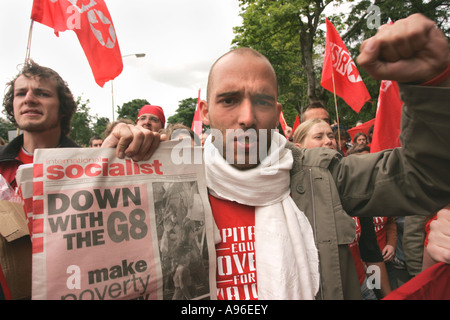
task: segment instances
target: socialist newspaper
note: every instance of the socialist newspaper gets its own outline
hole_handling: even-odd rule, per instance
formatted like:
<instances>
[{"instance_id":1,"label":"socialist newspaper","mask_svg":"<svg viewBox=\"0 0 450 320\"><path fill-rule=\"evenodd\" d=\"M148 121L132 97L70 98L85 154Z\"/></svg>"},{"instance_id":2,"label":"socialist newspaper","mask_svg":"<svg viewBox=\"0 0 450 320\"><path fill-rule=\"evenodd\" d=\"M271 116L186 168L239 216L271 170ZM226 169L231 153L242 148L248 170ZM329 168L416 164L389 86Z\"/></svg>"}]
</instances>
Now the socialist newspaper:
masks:
<instances>
[{"instance_id":1,"label":"socialist newspaper","mask_svg":"<svg viewBox=\"0 0 450 320\"><path fill-rule=\"evenodd\" d=\"M208 199L200 147L190 148L180 142L162 142L155 154L147 161L135 162L128 158L120 159L115 156L115 150L107 148L41 149L35 153L33 171L33 200L32 235L33 255L32 298L57 300L128 299L215 299L215 255L213 235L214 224Z\"/></svg>"}]
</instances>

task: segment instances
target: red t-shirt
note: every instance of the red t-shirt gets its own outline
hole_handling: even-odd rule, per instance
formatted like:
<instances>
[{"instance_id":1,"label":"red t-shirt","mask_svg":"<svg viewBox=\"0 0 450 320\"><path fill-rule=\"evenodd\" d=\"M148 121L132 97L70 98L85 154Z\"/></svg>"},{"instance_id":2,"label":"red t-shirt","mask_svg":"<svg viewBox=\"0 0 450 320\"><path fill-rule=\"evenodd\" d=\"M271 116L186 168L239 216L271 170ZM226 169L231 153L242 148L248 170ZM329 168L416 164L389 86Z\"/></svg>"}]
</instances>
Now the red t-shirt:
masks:
<instances>
[{"instance_id":1,"label":"red t-shirt","mask_svg":"<svg viewBox=\"0 0 450 320\"><path fill-rule=\"evenodd\" d=\"M209 198L213 215L221 236L221 242L216 245L217 265L217 269L216 274L217 278L218 300L256 300L258 297L257 292L257 288L254 229L255 229L255 212L254 207L240 204L230 201L218 199L210 195Z\"/></svg>"},{"instance_id":2,"label":"red t-shirt","mask_svg":"<svg viewBox=\"0 0 450 320\"><path fill-rule=\"evenodd\" d=\"M24 163L25 164L33 163L33 154L29 154L24 151L22 147L17 157L17 159Z\"/></svg>"}]
</instances>

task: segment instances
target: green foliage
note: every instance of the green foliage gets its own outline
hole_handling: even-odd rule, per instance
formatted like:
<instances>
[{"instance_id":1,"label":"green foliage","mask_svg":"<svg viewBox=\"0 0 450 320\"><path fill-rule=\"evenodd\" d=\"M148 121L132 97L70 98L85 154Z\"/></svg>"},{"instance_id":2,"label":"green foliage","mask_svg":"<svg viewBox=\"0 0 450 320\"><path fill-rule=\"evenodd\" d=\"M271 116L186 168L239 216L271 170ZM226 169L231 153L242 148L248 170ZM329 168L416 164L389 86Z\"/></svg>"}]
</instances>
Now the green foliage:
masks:
<instances>
[{"instance_id":1,"label":"green foliage","mask_svg":"<svg viewBox=\"0 0 450 320\"><path fill-rule=\"evenodd\" d=\"M71 122L71 130L69 134L69 137L81 146L88 146L90 138L95 135L105 138L104 136L104 132L106 128L110 121L108 118L89 115L91 110L89 106L89 100L84 101L81 97L77 97L76 101L77 105L77 111L74 115Z\"/></svg>"},{"instance_id":2,"label":"green foliage","mask_svg":"<svg viewBox=\"0 0 450 320\"><path fill-rule=\"evenodd\" d=\"M167 122L170 124L181 123L190 128L192 124L194 114L197 102L197 98L187 98L180 101L179 102L179 106L175 114L167 119Z\"/></svg>"},{"instance_id":3,"label":"green foliage","mask_svg":"<svg viewBox=\"0 0 450 320\"><path fill-rule=\"evenodd\" d=\"M108 118L104 117L97 118L96 116L96 122L93 126L92 131L93 135L99 136L105 138L104 135L104 131L105 131L108 124L110 122Z\"/></svg>"},{"instance_id":4,"label":"green foliage","mask_svg":"<svg viewBox=\"0 0 450 320\"><path fill-rule=\"evenodd\" d=\"M118 107L117 110L117 119L122 118L126 119L130 119L134 122L136 119L140 109L145 105L151 104L145 99L134 99L130 101L123 104L122 107Z\"/></svg>"},{"instance_id":5,"label":"green foliage","mask_svg":"<svg viewBox=\"0 0 450 320\"><path fill-rule=\"evenodd\" d=\"M90 125L92 121L92 117L89 113L91 108L88 106L89 100L83 101L81 97L78 97L76 101L77 105L77 112L73 116L71 123L71 130L69 134L69 137L81 146L88 146L89 140L92 135L92 131Z\"/></svg>"}]
</instances>

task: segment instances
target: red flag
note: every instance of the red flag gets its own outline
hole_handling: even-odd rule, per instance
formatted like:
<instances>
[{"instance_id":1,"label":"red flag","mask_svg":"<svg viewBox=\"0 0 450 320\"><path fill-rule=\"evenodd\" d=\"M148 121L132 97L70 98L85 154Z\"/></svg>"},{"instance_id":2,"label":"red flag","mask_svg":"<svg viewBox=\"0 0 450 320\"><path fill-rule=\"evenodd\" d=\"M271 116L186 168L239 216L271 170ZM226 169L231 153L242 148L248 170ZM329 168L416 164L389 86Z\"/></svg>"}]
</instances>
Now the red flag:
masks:
<instances>
[{"instance_id":1,"label":"red flag","mask_svg":"<svg viewBox=\"0 0 450 320\"><path fill-rule=\"evenodd\" d=\"M285 120L283 112L282 111L280 112L279 121L281 126L284 134L286 133L286 127L288 126L286 120Z\"/></svg>"},{"instance_id":2,"label":"red flag","mask_svg":"<svg viewBox=\"0 0 450 320\"><path fill-rule=\"evenodd\" d=\"M87 1L51 0L34 0L31 16L31 19L54 29L56 36L60 31L73 30L76 34L84 51L94 76L96 82L99 86L103 87L106 82L115 78L121 73L123 68L122 57L111 17L104 0L100 0L90 1L88 5L83 3ZM80 1L80 7L77 5Z\"/></svg>"},{"instance_id":3,"label":"red flag","mask_svg":"<svg viewBox=\"0 0 450 320\"><path fill-rule=\"evenodd\" d=\"M200 98L200 94L201 90L199 89L198 93L198 97L195 111L192 123L191 128L199 137L201 137L203 126L200 114L199 106Z\"/></svg>"},{"instance_id":4,"label":"red flag","mask_svg":"<svg viewBox=\"0 0 450 320\"><path fill-rule=\"evenodd\" d=\"M292 132L295 133L295 131L300 124L299 116L297 113L296 117L293 127L293 128Z\"/></svg>"},{"instance_id":5,"label":"red flag","mask_svg":"<svg viewBox=\"0 0 450 320\"><path fill-rule=\"evenodd\" d=\"M403 103L400 98L399 88L396 82L384 80L381 82L377 108L377 112L372 141L371 152L376 152L401 146L399 138L400 132L401 114L401 110ZM387 24L393 24L390 18Z\"/></svg>"},{"instance_id":6,"label":"red flag","mask_svg":"<svg viewBox=\"0 0 450 320\"><path fill-rule=\"evenodd\" d=\"M374 125L375 121L375 117L374 119L372 119L355 127L353 127L347 130L350 136L352 141L356 133L361 132L362 132L366 135L368 135L368 132L371 126Z\"/></svg>"},{"instance_id":7,"label":"red flag","mask_svg":"<svg viewBox=\"0 0 450 320\"><path fill-rule=\"evenodd\" d=\"M322 87L342 98L354 111L359 112L365 102L369 100L370 96L366 87L363 82L354 62L341 38L330 21L326 19L327 29L325 51L321 82Z\"/></svg>"},{"instance_id":8,"label":"red flag","mask_svg":"<svg viewBox=\"0 0 450 320\"><path fill-rule=\"evenodd\" d=\"M383 80L381 83L377 109L371 147L371 152L376 152L387 149L395 148L400 146L400 142L399 135L400 135L401 111L403 103L400 99L400 95L398 86L396 82L387 80Z\"/></svg>"}]
</instances>

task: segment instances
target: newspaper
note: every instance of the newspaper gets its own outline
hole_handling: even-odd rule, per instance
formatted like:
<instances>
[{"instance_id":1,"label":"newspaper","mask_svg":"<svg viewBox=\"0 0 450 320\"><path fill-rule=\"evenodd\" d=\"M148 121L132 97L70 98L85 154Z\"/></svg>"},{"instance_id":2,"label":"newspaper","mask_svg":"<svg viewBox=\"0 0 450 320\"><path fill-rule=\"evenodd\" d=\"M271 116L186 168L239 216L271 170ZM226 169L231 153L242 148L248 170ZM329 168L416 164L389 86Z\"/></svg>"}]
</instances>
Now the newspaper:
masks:
<instances>
[{"instance_id":1,"label":"newspaper","mask_svg":"<svg viewBox=\"0 0 450 320\"><path fill-rule=\"evenodd\" d=\"M214 223L208 199L203 166L193 158L201 158L201 147L177 150L178 141L163 142L149 161L134 162L130 159L120 159L115 156L115 150L107 148L80 148L39 149L34 155L33 200L33 229L32 233L33 255L32 298L57 300L138 299L216 299L215 278L215 254L213 232Z\"/></svg>"}]
</instances>

